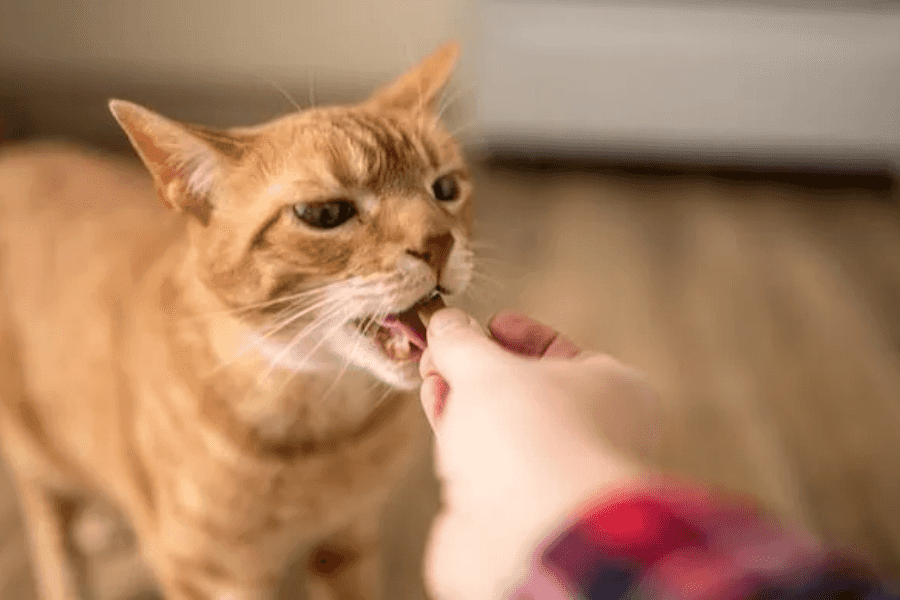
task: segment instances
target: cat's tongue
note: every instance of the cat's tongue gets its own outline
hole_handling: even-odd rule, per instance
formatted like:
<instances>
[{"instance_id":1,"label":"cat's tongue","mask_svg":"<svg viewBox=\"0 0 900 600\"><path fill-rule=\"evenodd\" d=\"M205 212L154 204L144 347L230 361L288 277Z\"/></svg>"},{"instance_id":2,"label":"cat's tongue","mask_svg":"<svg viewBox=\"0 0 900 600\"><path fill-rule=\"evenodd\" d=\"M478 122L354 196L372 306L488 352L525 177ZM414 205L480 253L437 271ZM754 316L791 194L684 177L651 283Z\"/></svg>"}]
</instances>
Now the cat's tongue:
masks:
<instances>
[{"instance_id":1,"label":"cat's tongue","mask_svg":"<svg viewBox=\"0 0 900 600\"><path fill-rule=\"evenodd\" d=\"M426 321L430 320L431 315L445 305L441 296L436 294L432 297L416 304L404 312L388 315L383 321L383 326L390 330L392 337L401 339L406 338L410 345L408 359L418 360L427 346L426 337ZM389 356L396 353L389 352Z\"/></svg>"},{"instance_id":2,"label":"cat's tongue","mask_svg":"<svg viewBox=\"0 0 900 600\"><path fill-rule=\"evenodd\" d=\"M407 336L412 343L423 350L427 347L426 336L426 322L436 311L446 306L440 294L435 295L414 305L404 312L388 315L384 320L384 325L393 330L397 330Z\"/></svg>"},{"instance_id":3,"label":"cat's tongue","mask_svg":"<svg viewBox=\"0 0 900 600\"><path fill-rule=\"evenodd\" d=\"M425 331L426 327L419 316L417 311L414 307L405 312L389 315L384 319L384 325L390 329L394 335L405 335L413 345L421 349L425 349L426 345L425 336Z\"/></svg>"}]
</instances>

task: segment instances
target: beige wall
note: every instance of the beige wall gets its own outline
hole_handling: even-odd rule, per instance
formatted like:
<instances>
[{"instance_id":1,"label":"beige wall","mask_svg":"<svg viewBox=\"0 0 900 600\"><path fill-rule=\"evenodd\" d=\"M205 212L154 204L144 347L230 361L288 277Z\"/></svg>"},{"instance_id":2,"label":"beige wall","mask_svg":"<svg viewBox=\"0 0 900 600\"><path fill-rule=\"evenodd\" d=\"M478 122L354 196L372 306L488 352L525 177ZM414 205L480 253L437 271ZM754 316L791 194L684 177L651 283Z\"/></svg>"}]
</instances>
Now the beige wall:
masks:
<instances>
[{"instance_id":1,"label":"beige wall","mask_svg":"<svg viewBox=\"0 0 900 600\"><path fill-rule=\"evenodd\" d=\"M183 78L241 85L258 83L259 78L273 78L283 85L296 86L307 83L308 71L315 70L317 82L370 80L375 81L391 76L447 38L471 38L474 0L35 0L0 0L0 69L58 73L70 69L104 74L135 75L159 81Z\"/></svg>"}]
</instances>

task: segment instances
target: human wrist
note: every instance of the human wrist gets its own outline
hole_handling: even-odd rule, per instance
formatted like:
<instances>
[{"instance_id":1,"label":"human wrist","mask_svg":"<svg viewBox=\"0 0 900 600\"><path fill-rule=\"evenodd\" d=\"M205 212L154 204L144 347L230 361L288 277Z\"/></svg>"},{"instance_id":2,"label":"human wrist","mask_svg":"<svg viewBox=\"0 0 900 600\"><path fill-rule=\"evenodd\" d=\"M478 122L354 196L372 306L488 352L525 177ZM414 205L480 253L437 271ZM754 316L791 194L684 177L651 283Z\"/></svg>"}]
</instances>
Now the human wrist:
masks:
<instances>
[{"instance_id":1,"label":"human wrist","mask_svg":"<svg viewBox=\"0 0 900 600\"><path fill-rule=\"evenodd\" d=\"M846 550L825 547L809 533L787 526L750 497L716 492L697 482L676 479L656 474L619 489L615 494L600 496L570 517L539 545L532 557L531 570L505 599L541 598L547 600L566 600L572 597L681 597L686 589L698 600L759 597L795 598L830 597L870 599L887 598L877 574L860 556Z\"/></svg>"},{"instance_id":2,"label":"human wrist","mask_svg":"<svg viewBox=\"0 0 900 600\"><path fill-rule=\"evenodd\" d=\"M622 491L638 487L643 479L643 470L635 463L617 454L594 448L580 453L573 452L564 457L556 457L555 466L543 469L522 488L522 496L516 501L516 509L503 515L496 525L506 528L505 540L516 549L516 568L529 564L554 536L573 524L586 507L604 498L613 498ZM511 573L510 584L517 577Z\"/></svg>"}]
</instances>

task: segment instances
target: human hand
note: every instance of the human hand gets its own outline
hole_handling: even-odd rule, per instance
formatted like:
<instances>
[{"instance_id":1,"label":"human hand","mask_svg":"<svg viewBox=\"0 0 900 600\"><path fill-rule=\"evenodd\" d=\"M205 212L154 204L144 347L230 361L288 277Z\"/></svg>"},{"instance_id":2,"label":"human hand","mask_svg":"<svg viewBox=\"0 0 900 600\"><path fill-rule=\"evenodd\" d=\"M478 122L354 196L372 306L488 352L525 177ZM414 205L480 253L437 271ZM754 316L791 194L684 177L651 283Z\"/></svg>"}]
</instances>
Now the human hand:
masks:
<instances>
[{"instance_id":1,"label":"human hand","mask_svg":"<svg viewBox=\"0 0 900 600\"><path fill-rule=\"evenodd\" d=\"M635 481L642 470L626 453L653 442L658 418L656 397L641 375L607 355L585 352L550 328L517 313L499 313L489 325L492 341L472 318L455 308L436 312L428 326L428 347L419 365L423 380L420 396L436 437L436 469L442 481L444 509L433 528L426 559L426 577L433 594L444 600L501 598L516 582L541 540L579 507L603 492Z\"/></svg>"}]
</instances>

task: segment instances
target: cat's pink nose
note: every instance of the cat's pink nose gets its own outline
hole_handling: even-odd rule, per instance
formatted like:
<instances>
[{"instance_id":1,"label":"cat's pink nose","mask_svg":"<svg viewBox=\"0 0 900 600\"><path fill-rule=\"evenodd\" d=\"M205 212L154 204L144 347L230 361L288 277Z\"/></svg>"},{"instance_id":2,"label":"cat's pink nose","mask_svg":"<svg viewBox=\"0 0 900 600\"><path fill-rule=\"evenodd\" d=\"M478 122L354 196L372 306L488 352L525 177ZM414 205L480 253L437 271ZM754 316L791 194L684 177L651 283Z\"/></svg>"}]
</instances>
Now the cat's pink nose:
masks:
<instances>
[{"instance_id":1,"label":"cat's pink nose","mask_svg":"<svg viewBox=\"0 0 900 600\"><path fill-rule=\"evenodd\" d=\"M421 249L408 249L407 253L423 261L431 267L439 280L455 241L450 231L442 234L429 237L424 243Z\"/></svg>"}]
</instances>

